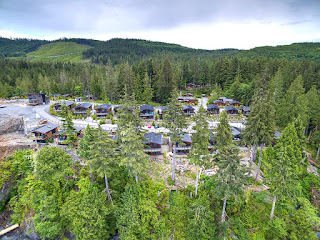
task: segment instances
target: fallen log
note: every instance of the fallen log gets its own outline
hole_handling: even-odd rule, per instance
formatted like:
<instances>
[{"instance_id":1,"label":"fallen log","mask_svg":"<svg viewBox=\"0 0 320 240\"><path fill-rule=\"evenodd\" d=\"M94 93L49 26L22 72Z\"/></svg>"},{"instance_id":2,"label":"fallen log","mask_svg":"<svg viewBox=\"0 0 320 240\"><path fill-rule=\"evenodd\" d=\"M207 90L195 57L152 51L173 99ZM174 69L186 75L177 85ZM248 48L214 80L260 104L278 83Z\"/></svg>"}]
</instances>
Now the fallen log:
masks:
<instances>
[{"instance_id":1,"label":"fallen log","mask_svg":"<svg viewBox=\"0 0 320 240\"><path fill-rule=\"evenodd\" d=\"M14 225L5 229L0 232L0 236L1 236L19 227L19 225L17 224Z\"/></svg>"}]
</instances>

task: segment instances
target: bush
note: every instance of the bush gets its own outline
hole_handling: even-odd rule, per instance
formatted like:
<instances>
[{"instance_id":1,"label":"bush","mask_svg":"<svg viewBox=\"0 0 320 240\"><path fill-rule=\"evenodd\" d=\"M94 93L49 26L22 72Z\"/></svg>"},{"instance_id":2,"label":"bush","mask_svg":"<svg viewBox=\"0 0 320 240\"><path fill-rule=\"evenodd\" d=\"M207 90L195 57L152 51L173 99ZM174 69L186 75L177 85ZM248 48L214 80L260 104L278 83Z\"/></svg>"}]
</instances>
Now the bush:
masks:
<instances>
[{"instance_id":1,"label":"bush","mask_svg":"<svg viewBox=\"0 0 320 240\"><path fill-rule=\"evenodd\" d=\"M105 124L106 124L105 120L100 120L100 125Z\"/></svg>"},{"instance_id":2,"label":"bush","mask_svg":"<svg viewBox=\"0 0 320 240\"><path fill-rule=\"evenodd\" d=\"M167 152L165 150L164 155L164 159L167 159Z\"/></svg>"},{"instance_id":3,"label":"bush","mask_svg":"<svg viewBox=\"0 0 320 240\"><path fill-rule=\"evenodd\" d=\"M97 120L97 115L93 115L92 118L93 120Z\"/></svg>"}]
</instances>

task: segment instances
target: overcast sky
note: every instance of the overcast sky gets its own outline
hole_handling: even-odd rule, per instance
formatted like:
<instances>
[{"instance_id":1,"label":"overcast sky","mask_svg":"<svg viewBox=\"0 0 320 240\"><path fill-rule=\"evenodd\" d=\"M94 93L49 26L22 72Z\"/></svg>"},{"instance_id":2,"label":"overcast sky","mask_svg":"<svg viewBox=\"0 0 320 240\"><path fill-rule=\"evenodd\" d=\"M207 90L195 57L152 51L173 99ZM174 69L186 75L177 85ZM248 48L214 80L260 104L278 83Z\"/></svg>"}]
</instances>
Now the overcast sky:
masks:
<instances>
[{"instance_id":1,"label":"overcast sky","mask_svg":"<svg viewBox=\"0 0 320 240\"><path fill-rule=\"evenodd\" d=\"M175 43L188 47L206 49L234 48L247 49L259 46L289 44L295 42L320 41L320 0L202 0L0 0L0 37L22 37L42 39L55 39L63 37L76 37L106 40L117 37L124 38L134 38Z\"/></svg>"}]
</instances>

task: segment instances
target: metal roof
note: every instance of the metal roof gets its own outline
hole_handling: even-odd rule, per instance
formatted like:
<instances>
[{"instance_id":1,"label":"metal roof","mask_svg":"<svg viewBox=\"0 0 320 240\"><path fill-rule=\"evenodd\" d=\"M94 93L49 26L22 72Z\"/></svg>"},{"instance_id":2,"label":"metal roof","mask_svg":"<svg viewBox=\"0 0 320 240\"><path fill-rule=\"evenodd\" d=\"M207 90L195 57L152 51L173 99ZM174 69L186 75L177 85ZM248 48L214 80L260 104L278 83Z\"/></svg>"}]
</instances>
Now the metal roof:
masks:
<instances>
[{"instance_id":1,"label":"metal roof","mask_svg":"<svg viewBox=\"0 0 320 240\"><path fill-rule=\"evenodd\" d=\"M78 105L74 108L79 108L80 107L84 108L88 108L93 105L91 104L93 103L82 103Z\"/></svg>"},{"instance_id":2,"label":"metal roof","mask_svg":"<svg viewBox=\"0 0 320 240\"><path fill-rule=\"evenodd\" d=\"M281 132L277 131L275 131L274 136L275 134L275 139L279 139L282 134Z\"/></svg>"},{"instance_id":3,"label":"metal roof","mask_svg":"<svg viewBox=\"0 0 320 240\"><path fill-rule=\"evenodd\" d=\"M184 111L185 110L189 110L187 109L194 111L194 108L192 106L188 105L184 105L182 109Z\"/></svg>"},{"instance_id":4,"label":"metal roof","mask_svg":"<svg viewBox=\"0 0 320 240\"><path fill-rule=\"evenodd\" d=\"M195 100L195 97L191 97L182 96L178 97L178 100L181 100L179 99L184 100Z\"/></svg>"},{"instance_id":5,"label":"metal roof","mask_svg":"<svg viewBox=\"0 0 320 240\"><path fill-rule=\"evenodd\" d=\"M238 111L238 109L234 107L230 106L226 106L225 109L227 111L234 110Z\"/></svg>"},{"instance_id":6,"label":"metal roof","mask_svg":"<svg viewBox=\"0 0 320 240\"><path fill-rule=\"evenodd\" d=\"M211 104L209 105L207 105L207 109L220 109L217 105Z\"/></svg>"},{"instance_id":7,"label":"metal roof","mask_svg":"<svg viewBox=\"0 0 320 240\"><path fill-rule=\"evenodd\" d=\"M221 103L225 103L221 100L215 100L214 103L219 103L217 102Z\"/></svg>"},{"instance_id":8,"label":"metal roof","mask_svg":"<svg viewBox=\"0 0 320 240\"><path fill-rule=\"evenodd\" d=\"M149 132L151 133L146 133L144 134L144 138L147 140L143 141L144 144L153 143L161 145L162 143L162 134L157 134L153 132Z\"/></svg>"},{"instance_id":9,"label":"metal roof","mask_svg":"<svg viewBox=\"0 0 320 240\"><path fill-rule=\"evenodd\" d=\"M83 128L81 127L74 126L75 130L72 132L76 133L80 132ZM63 129L62 130L57 132L55 135L58 135L63 133L67 130Z\"/></svg>"},{"instance_id":10,"label":"metal roof","mask_svg":"<svg viewBox=\"0 0 320 240\"><path fill-rule=\"evenodd\" d=\"M236 127L232 127L232 135L236 136L237 135L241 134L242 130Z\"/></svg>"},{"instance_id":11,"label":"metal roof","mask_svg":"<svg viewBox=\"0 0 320 240\"><path fill-rule=\"evenodd\" d=\"M230 102L230 104L236 104L234 103L242 104L238 101L233 100L233 101Z\"/></svg>"},{"instance_id":12,"label":"metal roof","mask_svg":"<svg viewBox=\"0 0 320 240\"><path fill-rule=\"evenodd\" d=\"M190 135L186 134L180 134L181 138L182 136L182 140L183 142L187 142L191 143L192 141Z\"/></svg>"},{"instance_id":13,"label":"metal roof","mask_svg":"<svg viewBox=\"0 0 320 240\"><path fill-rule=\"evenodd\" d=\"M146 110L154 110L154 107L150 105L144 105L140 106L140 109L141 111Z\"/></svg>"},{"instance_id":14,"label":"metal roof","mask_svg":"<svg viewBox=\"0 0 320 240\"><path fill-rule=\"evenodd\" d=\"M241 110L246 111L250 111L250 108L247 106L245 106L241 108L243 109Z\"/></svg>"},{"instance_id":15,"label":"metal roof","mask_svg":"<svg viewBox=\"0 0 320 240\"><path fill-rule=\"evenodd\" d=\"M112 105L108 104L102 104L98 106L94 109L111 109Z\"/></svg>"},{"instance_id":16,"label":"metal roof","mask_svg":"<svg viewBox=\"0 0 320 240\"><path fill-rule=\"evenodd\" d=\"M69 106L75 103L76 102L71 101L67 101L69 100L62 102L54 104L56 105L54 106L63 105L64 105L68 107Z\"/></svg>"},{"instance_id":17,"label":"metal roof","mask_svg":"<svg viewBox=\"0 0 320 240\"><path fill-rule=\"evenodd\" d=\"M47 124L39 126L39 127L34 128L31 132L34 132L47 133L52 130L58 127L58 125L51 123L47 123Z\"/></svg>"}]
</instances>

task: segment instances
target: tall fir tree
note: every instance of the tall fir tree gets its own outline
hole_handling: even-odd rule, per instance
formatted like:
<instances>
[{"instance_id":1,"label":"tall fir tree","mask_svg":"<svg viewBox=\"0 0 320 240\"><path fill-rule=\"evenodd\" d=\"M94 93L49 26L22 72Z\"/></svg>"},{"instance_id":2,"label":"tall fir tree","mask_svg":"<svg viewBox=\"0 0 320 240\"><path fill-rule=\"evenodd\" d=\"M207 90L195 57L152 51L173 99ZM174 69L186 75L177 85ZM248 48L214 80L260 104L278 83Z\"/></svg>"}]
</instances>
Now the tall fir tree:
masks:
<instances>
[{"instance_id":1,"label":"tall fir tree","mask_svg":"<svg viewBox=\"0 0 320 240\"><path fill-rule=\"evenodd\" d=\"M67 138L65 141L68 145L70 147L74 147L75 141L76 143L76 138L77 138L75 130L76 130L73 123L72 117L65 104L65 102L64 102L61 107L62 127L64 130L67 136Z\"/></svg>"}]
</instances>

